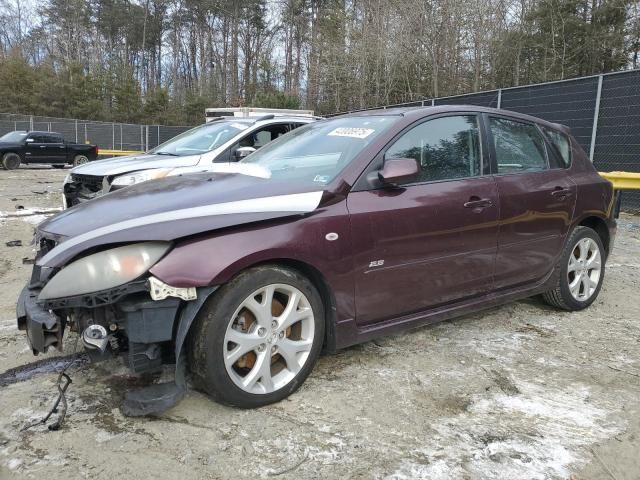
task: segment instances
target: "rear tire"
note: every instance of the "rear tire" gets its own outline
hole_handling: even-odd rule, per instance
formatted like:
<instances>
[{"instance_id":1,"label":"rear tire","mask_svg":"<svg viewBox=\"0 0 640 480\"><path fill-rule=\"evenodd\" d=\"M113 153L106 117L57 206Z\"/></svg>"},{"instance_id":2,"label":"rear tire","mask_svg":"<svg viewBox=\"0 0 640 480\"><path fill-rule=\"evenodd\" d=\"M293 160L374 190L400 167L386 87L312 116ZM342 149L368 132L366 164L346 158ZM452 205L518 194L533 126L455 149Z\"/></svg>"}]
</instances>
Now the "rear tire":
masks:
<instances>
[{"instance_id":1,"label":"rear tire","mask_svg":"<svg viewBox=\"0 0 640 480\"><path fill-rule=\"evenodd\" d=\"M554 288L546 292L542 296L545 302L557 308L570 311L577 311L586 308L594 302L598 295L603 283L605 271L605 251L599 235L591 228L579 226L573 231L568 240L559 262L560 273Z\"/></svg>"},{"instance_id":2,"label":"rear tire","mask_svg":"<svg viewBox=\"0 0 640 480\"><path fill-rule=\"evenodd\" d=\"M83 155L79 154L81 155L76 155L73 160L73 166L76 167L78 166L89 162L89 160L87 156Z\"/></svg>"},{"instance_id":3,"label":"rear tire","mask_svg":"<svg viewBox=\"0 0 640 480\"><path fill-rule=\"evenodd\" d=\"M2 158L2 166L7 170L13 170L19 168L21 163L21 159L19 155L13 152L9 152L4 154Z\"/></svg>"},{"instance_id":4,"label":"rear tire","mask_svg":"<svg viewBox=\"0 0 640 480\"><path fill-rule=\"evenodd\" d=\"M242 408L254 408L280 401L296 391L310 373L320 353L323 342L325 323L323 304L319 294L311 282L298 271L274 265L253 268L241 273L217 291L201 309L190 332L188 354L194 386L220 402Z\"/></svg>"}]
</instances>

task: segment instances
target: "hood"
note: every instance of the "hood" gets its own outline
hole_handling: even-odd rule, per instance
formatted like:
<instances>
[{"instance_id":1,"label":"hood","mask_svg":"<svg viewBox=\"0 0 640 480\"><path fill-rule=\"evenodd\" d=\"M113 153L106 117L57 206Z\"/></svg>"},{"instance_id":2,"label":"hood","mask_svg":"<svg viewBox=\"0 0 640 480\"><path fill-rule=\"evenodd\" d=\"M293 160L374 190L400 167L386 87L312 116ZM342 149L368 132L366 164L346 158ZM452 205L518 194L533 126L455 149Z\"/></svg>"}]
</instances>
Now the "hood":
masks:
<instances>
[{"instance_id":1,"label":"hood","mask_svg":"<svg viewBox=\"0 0 640 480\"><path fill-rule=\"evenodd\" d=\"M22 144L14 142L0 142L0 149L13 148L22 148L23 146Z\"/></svg>"},{"instance_id":2,"label":"hood","mask_svg":"<svg viewBox=\"0 0 640 480\"><path fill-rule=\"evenodd\" d=\"M69 260L86 249L108 244L149 240L168 241L203 232L253 222L313 212L319 205L324 192L316 185L299 185L235 173L218 173L193 174L145 182L125 188L68 209L38 225L38 236L55 239L59 244L38 261L39 265L50 267L62 266Z\"/></svg>"},{"instance_id":3,"label":"hood","mask_svg":"<svg viewBox=\"0 0 640 480\"><path fill-rule=\"evenodd\" d=\"M142 170L162 168L188 167L197 165L200 159L201 155L182 156L180 157L174 156L148 154L111 158L87 163L71 169L71 173L76 174L100 176L108 176L117 175Z\"/></svg>"}]
</instances>

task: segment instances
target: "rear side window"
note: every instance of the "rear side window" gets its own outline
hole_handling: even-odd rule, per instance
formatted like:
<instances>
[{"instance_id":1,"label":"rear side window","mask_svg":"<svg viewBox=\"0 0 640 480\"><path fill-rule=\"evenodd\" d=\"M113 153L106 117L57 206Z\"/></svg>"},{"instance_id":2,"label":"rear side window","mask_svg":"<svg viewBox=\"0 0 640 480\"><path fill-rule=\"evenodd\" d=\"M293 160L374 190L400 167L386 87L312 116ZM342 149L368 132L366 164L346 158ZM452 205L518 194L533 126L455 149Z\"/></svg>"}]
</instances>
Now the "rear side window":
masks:
<instances>
[{"instance_id":1,"label":"rear side window","mask_svg":"<svg viewBox=\"0 0 640 480\"><path fill-rule=\"evenodd\" d=\"M43 143L62 143L62 138L56 135L46 135L45 138L45 142Z\"/></svg>"},{"instance_id":2,"label":"rear side window","mask_svg":"<svg viewBox=\"0 0 640 480\"><path fill-rule=\"evenodd\" d=\"M534 125L507 119L490 117L490 126L495 149L498 173L511 173L540 171L548 168L544 139L539 131Z\"/></svg>"},{"instance_id":3,"label":"rear side window","mask_svg":"<svg viewBox=\"0 0 640 480\"><path fill-rule=\"evenodd\" d=\"M461 178L465 178L480 175L481 163L481 155L478 122L477 117L473 115L443 117L427 121L413 128L400 137L386 152L385 159L404 158L415 158L421 168L418 183Z\"/></svg>"},{"instance_id":4,"label":"rear side window","mask_svg":"<svg viewBox=\"0 0 640 480\"><path fill-rule=\"evenodd\" d=\"M571 163L571 151L570 142L568 136L558 131L553 130L545 127L541 127L544 132L547 136L551 142L557 149L564 167L569 167Z\"/></svg>"}]
</instances>

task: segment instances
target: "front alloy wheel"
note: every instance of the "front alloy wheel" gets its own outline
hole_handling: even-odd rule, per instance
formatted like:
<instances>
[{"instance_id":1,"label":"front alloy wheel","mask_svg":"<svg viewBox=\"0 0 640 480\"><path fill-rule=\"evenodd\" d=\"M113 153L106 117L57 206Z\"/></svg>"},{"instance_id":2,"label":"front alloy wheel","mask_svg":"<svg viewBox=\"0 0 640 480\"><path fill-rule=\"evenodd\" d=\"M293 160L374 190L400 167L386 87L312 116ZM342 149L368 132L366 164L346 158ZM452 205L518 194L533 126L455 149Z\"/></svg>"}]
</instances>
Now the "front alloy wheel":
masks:
<instances>
[{"instance_id":1,"label":"front alloy wheel","mask_svg":"<svg viewBox=\"0 0 640 480\"><path fill-rule=\"evenodd\" d=\"M297 271L275 266L254 268L242 273L218 291L201 311L192 330L190 340L190 364L195 384L216 399L228 404L245 408L261 406L281 400L297 389L309 374L319 354L324 334L324 313L321 299L313 284Z\"/></svg>"},{"instance_id":2,"label":"front alloy wheel","mask_svg":"<svg viewBox=\"0 0 640 480\"><path fill-rule=\"evenodd\" d=\"M227 372L234 383L244 391L254 394L268 394L285 386L293 380L307 361L313 344L315 318L308 299L302 292L293 286L282 284L271 284L250 294L240 305L229 321L224 341L225 349L224 361Z\"/></svg>"}]
</instances>

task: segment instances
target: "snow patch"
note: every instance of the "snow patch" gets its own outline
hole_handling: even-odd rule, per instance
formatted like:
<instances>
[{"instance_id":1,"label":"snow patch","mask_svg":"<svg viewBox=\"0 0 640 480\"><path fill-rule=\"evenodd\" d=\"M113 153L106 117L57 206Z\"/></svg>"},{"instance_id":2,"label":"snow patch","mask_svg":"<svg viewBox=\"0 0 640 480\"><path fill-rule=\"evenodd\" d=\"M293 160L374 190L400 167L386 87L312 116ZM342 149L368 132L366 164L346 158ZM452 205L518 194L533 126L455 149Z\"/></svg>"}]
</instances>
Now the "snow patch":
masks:
<instances>
[{"instance_id":1,"label":"snow patch","mask_svg":"<svg viewBox=\"0 0 640 480\"><path fill-rule=\"evenodd\" d=\"M623 426L614 424L606 418L618 408L613 405L595 405L591 402L589 389L581 385L569 385L563 392L532 383L518 383L520 394L511 396L501 392L486 396L475 396L468 410L455 416L444 418L433 424L421 447L412 451L387 478L392 480L415 479L426 479L430 480L460 478L504 479L525 478L532 480L566 479L570 476L572 468L587 461L585 455L586 447L611 437L623 430Z\"/></svg>"}]
</instances>

